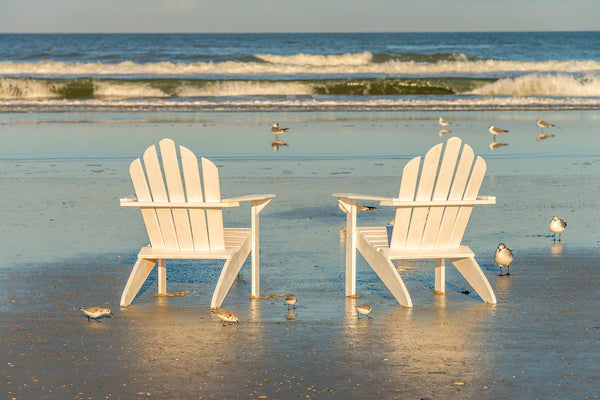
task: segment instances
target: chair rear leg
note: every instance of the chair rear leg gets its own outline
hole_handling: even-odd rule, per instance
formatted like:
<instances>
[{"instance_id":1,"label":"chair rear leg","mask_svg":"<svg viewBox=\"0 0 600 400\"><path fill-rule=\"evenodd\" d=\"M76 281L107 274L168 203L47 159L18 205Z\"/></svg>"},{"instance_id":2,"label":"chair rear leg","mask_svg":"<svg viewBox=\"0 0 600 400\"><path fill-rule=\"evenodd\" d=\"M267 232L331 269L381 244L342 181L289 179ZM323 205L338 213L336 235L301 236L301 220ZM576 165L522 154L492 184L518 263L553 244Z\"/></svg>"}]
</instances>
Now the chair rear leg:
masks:
<instances>
[{"instance_id":1,"label":"chair rear leg","mask_svg":"<svg viewBox=\"0 0 600 400\"><path fill-rule=\"evenodd\" d=\"M496 304L497 302L495 295L487 279L478 264L472 256L468 258L456 259L449 259L482 299L485 303Z\"/></svg>"},{"instance_id":2,"label":"chair rear leg","mask_svg":"<svg viewBox=\"0 0 600 400\"><path fill-rule=\"evenodd\" d=\"M121 307L130 305L157 262L156 260L141 259L139 257L134 265L122 294L120 302Z\"/></svg>"}]
</instances>

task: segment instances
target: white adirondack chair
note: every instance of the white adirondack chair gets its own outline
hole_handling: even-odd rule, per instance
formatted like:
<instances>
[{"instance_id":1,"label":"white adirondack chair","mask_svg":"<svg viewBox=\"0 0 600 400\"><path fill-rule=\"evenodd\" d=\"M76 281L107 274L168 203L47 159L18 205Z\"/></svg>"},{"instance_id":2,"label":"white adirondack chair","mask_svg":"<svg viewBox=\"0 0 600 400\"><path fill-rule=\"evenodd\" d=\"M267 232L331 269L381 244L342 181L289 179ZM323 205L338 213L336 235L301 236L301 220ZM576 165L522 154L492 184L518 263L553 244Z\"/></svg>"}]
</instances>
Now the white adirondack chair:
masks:
<instances>
[{"instance_id":1,"label":"white adirondack chair","mask_svg":"<svg viewBox=\"0 0 600 400\"><path fill-rule=\"evenodd\" d=\"M479 156L474 160L473 150L466 143L461 151L461 140L455 136L447 141L442 157L443 142L430 149L421 163L421 157L414 158L404 167L398 198L351 194L336 193L340 207L347 214L346 259L346 296L356 295L356 248L360 252L402 306L412 307L411 298L392 260L401 259L435 259L435 292L445 293L445 258L449 259L485 302L495 304L496 297L488 281L474 258L474 254L469 247L460 244L473 207L477 204L495 204L495 196L477 196L486 170L485 161ZM357 200L379 201L382 206L397 207L391 238L389 238L386 227L357 227Z\"/></svg>"},{"instance_id":2,"label":"white adirondack chair","mask_svg":"<svg viewBox=\"0 0 600 400\"><path fill-rule=\"evenodd\" d=\"M197 158L189 149L179 145L181 162L180 166L175 144L171 139L162 139L159 144L162 161L162 169L155 145L150 146L143 155L143 161L139 158L130 163L130 173L137 198L121 198L121 207L140 207L151 245L141 249L121 297L120 306L129 306L158 261L158 292L166 295L166 259L226 259L211 301L211 308L219 308L247 257L251 254L251 289L254 296L259 296L259 213L276 195L252 195L221 200L220 187L217 167L208 159L202 158L202 183ZM223 228L222 208L239 206L242 201L251 201L251 228Z\"/></svg>"}]
</instances>

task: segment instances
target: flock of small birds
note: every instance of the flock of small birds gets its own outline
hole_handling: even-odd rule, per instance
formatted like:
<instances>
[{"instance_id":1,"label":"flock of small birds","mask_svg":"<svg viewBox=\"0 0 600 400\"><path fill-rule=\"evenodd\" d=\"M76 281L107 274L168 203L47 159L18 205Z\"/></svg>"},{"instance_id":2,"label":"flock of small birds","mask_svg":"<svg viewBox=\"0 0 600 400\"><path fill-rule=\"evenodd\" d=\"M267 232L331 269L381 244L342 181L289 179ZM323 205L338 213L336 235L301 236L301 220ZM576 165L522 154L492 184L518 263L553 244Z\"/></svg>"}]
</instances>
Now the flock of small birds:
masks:
<instances>
[{"instance_id":1,"label":"flock of small birds","mask_svg":"<svg viewBox=\"0 0 600 400\"><path fill-rule=\"evenodd\" d=\"M499 142L496 140L496 136L500 134L508 133L509 131L495 126L491 124L488 128L489 133L491 134L493 139L489 146L490 149L501 147L507 145L507 143ZM537 126L541 128L541 133L537 137L537 142L554 136L556 135L544 133L544 128L549 128L555 126L555 125L547 122L537 118L536 122ZM439 132L440 137L450 132L446 127L452 123L441 116L439 118L439 123L442 128Z\"/></svg>"}]
</instances>

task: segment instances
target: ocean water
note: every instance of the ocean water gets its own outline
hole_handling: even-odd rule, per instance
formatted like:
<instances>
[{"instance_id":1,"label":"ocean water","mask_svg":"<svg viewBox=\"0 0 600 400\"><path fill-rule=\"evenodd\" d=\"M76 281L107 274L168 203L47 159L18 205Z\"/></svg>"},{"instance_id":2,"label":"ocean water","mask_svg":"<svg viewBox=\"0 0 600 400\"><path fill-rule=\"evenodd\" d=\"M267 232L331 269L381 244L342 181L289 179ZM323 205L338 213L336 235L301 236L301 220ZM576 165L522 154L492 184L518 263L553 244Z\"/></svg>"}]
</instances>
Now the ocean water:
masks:
<instances>
[{"instance_id":1,"label":"ocean water","mask_svg":"<svg viewBox=\"0 0 600 400\"><path fill-rule=\"evenodd\" d=\"M217 110L267 111L280 110L489 110L600 109L600 32L515 32L509 33L448 33L270 34L0 34L0 110L119 110Z\"/></svg>"}]
</instances>

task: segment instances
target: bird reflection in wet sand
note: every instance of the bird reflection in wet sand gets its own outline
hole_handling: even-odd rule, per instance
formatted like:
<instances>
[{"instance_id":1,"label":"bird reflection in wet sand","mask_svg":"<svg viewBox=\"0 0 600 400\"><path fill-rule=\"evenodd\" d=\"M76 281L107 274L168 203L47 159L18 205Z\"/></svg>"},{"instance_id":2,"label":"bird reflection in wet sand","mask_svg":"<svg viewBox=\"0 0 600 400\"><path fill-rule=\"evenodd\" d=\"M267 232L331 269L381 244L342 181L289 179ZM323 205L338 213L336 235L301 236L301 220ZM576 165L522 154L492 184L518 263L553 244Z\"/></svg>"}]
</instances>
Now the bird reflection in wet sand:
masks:
<instances>
[{"instance_id":1,"label":"bird reflection in wet sand","mask_svg":"<svg viewBox=\"0 0 600 400\"><path fill-rule=\"evenodd\" d=\"M551 137L552 137L556 136L552 134L546 134L542 133L537 136L537 140L538 142L542 140L544 140Z\"/></svg>"},{"instance_id":2,"label":"bird reflection in wet sand","mask_svg":"<svg viewBox=\"0 0 600 400\"><path fill-rule=\"evenodd\" d=\"M508 145L508 143L503 143L495 141L494 141L489 144L490 151L496 148Z\"/></svg>"},{"instance_id":3,"label":"bird reflection in wet sand","mask_svg":"<svg viewBox=\"0 0 600 400\"><path fill-rule=\"evenodd\" d=\"M446 134L451 132L450 130L446 129L441 129L439 132L439 136L441 137Z\"/></svg>"},{"instance_id":4,"label":"bird reflection in wet sand","mask_svg":"<svg viewBox=\"0 0 600 400\"><path fill-rule=\"evenodd\" d=\"M295 321L296 319L296 312L291 310L288 310L286 314L286 319L290 321Z\"/></svg>"},{"instance_id":5,"label":"bird reflection in wet sand","mask_svg":"<svg viewBox=\"0 0 600 400\"><path fill-rule=\"evenodd\" d=\"M235 314L228 310L224 310L219 309L215 310L211 310L211 312L215 313L221 320L223 325L227 324L230 325L234 323L239 325L238 317Z\"/></svg>"},{"instance_id":6,"label":"bird reflection in wet sand","mask_svg":"<svg viewBox=\"0 0 600 400\"><path fill-rule=\"evenodd\" d=\"M285 146L283 147L288 147L288 145L286 142L279 140L273 140L275 141L271 142L271 145L274 151L278 151L280 147Z\"/></svg>"}]
</instances>

